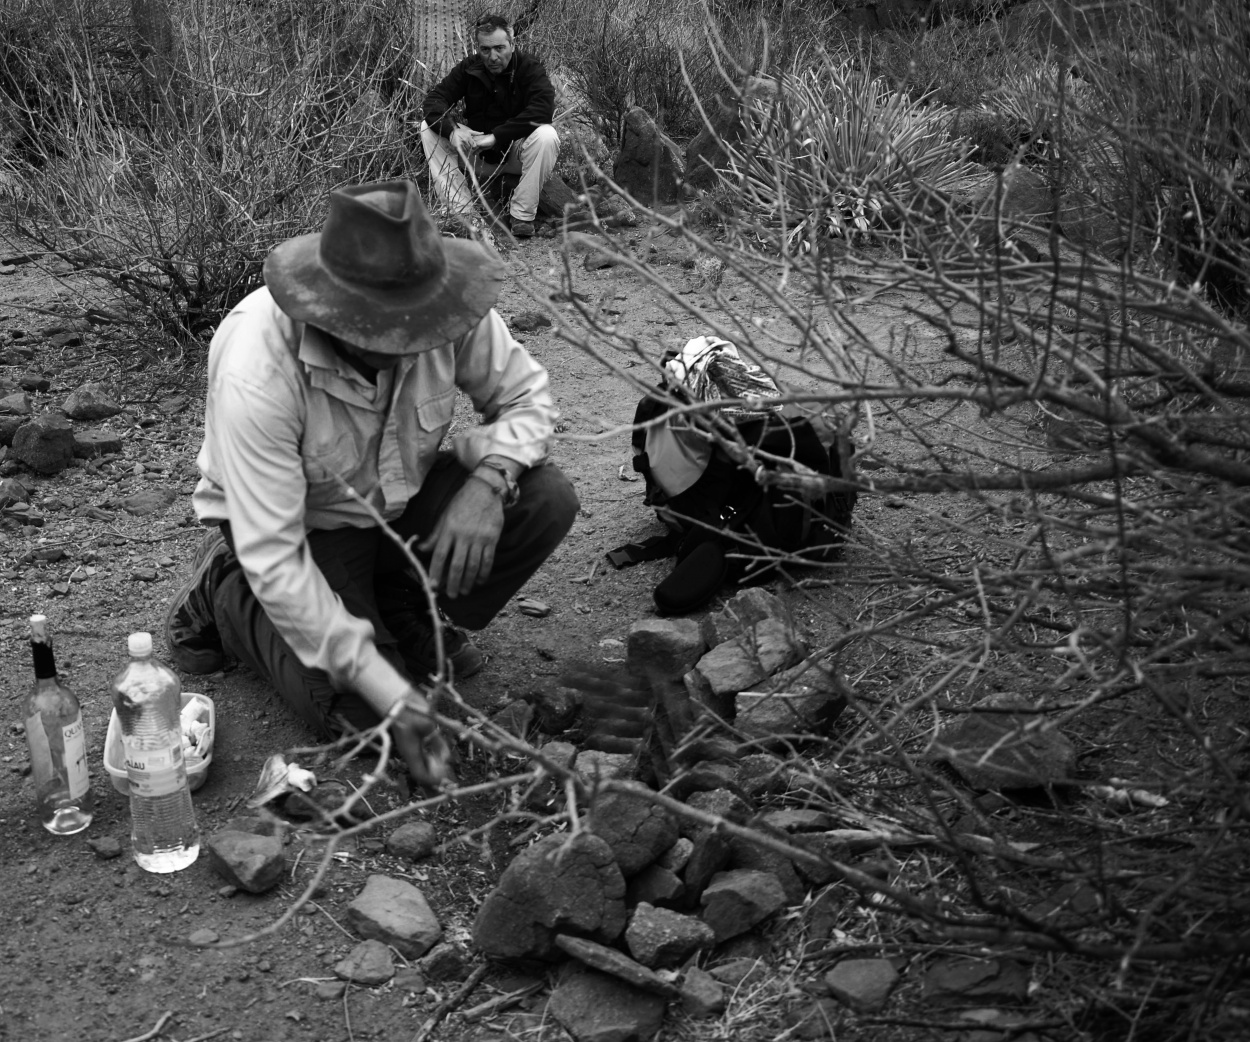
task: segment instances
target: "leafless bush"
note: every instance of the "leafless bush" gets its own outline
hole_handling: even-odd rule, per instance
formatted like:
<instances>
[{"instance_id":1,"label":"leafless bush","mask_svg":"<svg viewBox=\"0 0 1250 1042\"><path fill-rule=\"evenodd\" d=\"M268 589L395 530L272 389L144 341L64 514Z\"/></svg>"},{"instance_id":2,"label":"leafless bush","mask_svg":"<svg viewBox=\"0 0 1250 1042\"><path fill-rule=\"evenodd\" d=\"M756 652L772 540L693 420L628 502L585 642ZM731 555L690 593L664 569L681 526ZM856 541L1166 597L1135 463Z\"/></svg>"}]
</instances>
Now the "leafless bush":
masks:
<instances>
[{"instance_id":1,"label":"leafless bush","mask_svg":"<svg viewBox=\"0 0 1250 1042\"><path fill-rule=\"evenodd\" d=\"M57 13L9 56L44 75L1 84L25 131L21 148L0 160L12 185L7 214L19 232L125 293L169 332L181 336L204 333L242 296L259 284L261 262L276 241L315 228L324 196L335 185L407 173L411 162L405 133L414 102L404 83L407 61L400 18L409 6L382 0L366 5L227 4L201 0L171 6L170 57L179 72L175 79L150 76L151 53L132 47L134 32L114 8L54 5L50 0L24 0L36 14Z\"/></svg>"}]
</instances>

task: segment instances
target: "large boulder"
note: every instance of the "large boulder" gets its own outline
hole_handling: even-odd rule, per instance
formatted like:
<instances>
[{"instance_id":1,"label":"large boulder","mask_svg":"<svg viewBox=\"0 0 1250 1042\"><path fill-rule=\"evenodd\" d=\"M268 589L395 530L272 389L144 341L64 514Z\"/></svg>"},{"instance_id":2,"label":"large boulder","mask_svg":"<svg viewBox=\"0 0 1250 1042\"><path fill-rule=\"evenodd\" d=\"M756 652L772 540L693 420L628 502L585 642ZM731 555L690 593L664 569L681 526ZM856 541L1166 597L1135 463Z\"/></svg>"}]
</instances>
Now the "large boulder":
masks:
<instances>
[{"instance_id":1,"label":"large boulder","mask_svg":"<svg viewBox=\"0 0 1250 1042\"><path fill-rule=\"evenodd\" d=\"M606 841L593 834L581 833L573 837L559 833L539 840L514 859L479 909L473 928L473 940L487 956L500 959L536 958L553 961L562 957L554 939L563 932L609 944L621 935L625 925L625 880Z\"/></svg>"},{"instance_id":2,"label":"large boulder","mask_svg":"<svg viewBox=\"0 0 1250 1042\"><path fill-rule=\"evenodd\" d=\"M643 204L672 203L678 201L681 176L681 157L677 146L664 134L651 116L644 110L636 106L626 113L620 149L613 168L613 180Z\"/></svg>"},{"instance_id":3,"label":"large boulder","mask_svg":"<svg viewBox=\"0 0 1250 1042\"><path fill-rule=\"evenodd\" d=\"M711 189L717 182L717 173L729 167L729 153L723 145L738 145L748 136L748 127L774 103L778 93L778 82L770 77L752 76L744 82L736 99L717 98L707 110L708 122L690 142L686 148L684 166L684 183L700 190Z\"/></svg>"}]
</instances>

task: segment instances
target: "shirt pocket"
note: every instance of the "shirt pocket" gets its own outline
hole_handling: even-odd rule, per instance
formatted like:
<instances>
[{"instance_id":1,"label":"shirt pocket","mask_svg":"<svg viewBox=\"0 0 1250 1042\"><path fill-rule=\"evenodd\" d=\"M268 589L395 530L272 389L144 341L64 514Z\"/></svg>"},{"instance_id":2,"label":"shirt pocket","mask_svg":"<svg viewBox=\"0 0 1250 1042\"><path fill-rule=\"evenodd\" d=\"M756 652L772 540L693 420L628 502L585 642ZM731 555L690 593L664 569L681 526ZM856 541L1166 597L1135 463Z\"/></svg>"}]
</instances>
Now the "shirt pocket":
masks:
<instances>
[{"instance_id":1,"label":"shirt pocket","mask_svg":"<svg viewBox=\"0 0 1250 1042\"><path fill-rule=\"evenodd\" d=\"M362 489L362 470L365 464L367 447L359 444L356 432L339 429L333 439L316 437L306 439L302 452L302 463L307 487L306 502L308 506L325 506L341 502L349 498L343 487L344 482L360 492L368 492L367 488Z\"/></svg>"},{"instance_id":2,"label":"shirt pocket","mask_svg":"<svg viewBox=\"0 0 1250 1042\"><path fill-rule=\"evenodd\" d=\"M428 398L418 403L416 409L417 420L421 430L427 434L437 434L440 439L450 425L454 411L456 393L453 387L439 396Z\"/></svg>"}]
</instances>

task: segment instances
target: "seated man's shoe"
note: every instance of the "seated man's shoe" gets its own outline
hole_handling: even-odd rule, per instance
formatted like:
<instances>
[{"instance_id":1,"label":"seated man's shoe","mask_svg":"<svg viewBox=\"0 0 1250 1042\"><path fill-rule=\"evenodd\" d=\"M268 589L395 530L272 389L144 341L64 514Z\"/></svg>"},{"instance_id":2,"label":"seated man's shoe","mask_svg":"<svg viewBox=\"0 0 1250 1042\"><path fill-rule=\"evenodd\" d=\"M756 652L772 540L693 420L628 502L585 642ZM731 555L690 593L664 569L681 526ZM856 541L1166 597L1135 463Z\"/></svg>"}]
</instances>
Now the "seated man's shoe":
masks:
<instances>
[{"instance_id":1,"label":"seated man's shoe","mask_svg":"<svg viewBox=\"0 0 1250 1042\"><path fill-rule=\"evenodd\" d=\"M207 533L193 561L191 577L172 598L166 615L165 632L173 664L182 672L199 675L217 672L225 666L225 656L213 611L213 596L218 584L230 568L237 567L237 560L218 528Z\"/></svg>"},{"instance_id":2,"label":"seated man's shoe","mask_svg":"<svg viewBox=\"0 0 1250 1042\"><path fill-rule=\"evenodd\" d=\"M535 225L533 221L523 221L513 217L510 220L510 230L513 236L517 238L526 238L533 237L535 233Z\"/></svg>"},{"instance_id":3,"label":"seated man's shoe","mask_svg":"<svg viewBox=\"0 0 1250 1042\"><path fill-rule=\"evenodd\" d=\"M435 631L427 613L419 610L404 609L384 616L385 624L397 641L397 647L412 680L419 683L438 671ZM442 627L444 655L454 679L464 679L477 673L485 665L485 658L480 650L469 641L464 632L446 622Z\"/></svg>"}]
</instances>

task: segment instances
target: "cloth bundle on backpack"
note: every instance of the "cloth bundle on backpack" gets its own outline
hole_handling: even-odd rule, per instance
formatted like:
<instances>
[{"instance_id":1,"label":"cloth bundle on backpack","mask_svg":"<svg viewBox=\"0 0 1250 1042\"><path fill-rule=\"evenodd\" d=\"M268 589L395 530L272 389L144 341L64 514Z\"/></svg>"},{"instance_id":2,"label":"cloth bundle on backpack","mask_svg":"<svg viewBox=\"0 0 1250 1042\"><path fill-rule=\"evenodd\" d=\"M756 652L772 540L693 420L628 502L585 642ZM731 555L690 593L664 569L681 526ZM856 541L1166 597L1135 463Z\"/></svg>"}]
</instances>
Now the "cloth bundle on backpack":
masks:
<instances>
[{"instance_id":1,"label":"cloth bundle on backpack","mask_svg":"<svg viewBox=\"0 0 1250 1042\"><path fill-rule=\"evenodd\" d=\"M850 522L856 496L853 491L826 492L818 481L804 485L817 491L795 491L757 480L761 471L785 469L796 475L841 477L846 445L824 443L810 421L784 406L776 383L760 368L743 361L733 343L707 335L690 340L681 351L664 356L664 378L656 393L643 398L636 409L633 439L634 467L646 480L646 499L669 529L668 534L620 547L606 555L616 568L676 555L675 569L655 590L656 607L663 614L679 614L697 609L710 600L725 582L761 577L774 567L778 555L818 560L835 553ZM681 408L719 402L726 403L715 409ZM726 452L725 445L737 446L738 452Z\"/></svg>"}]
</instances>

